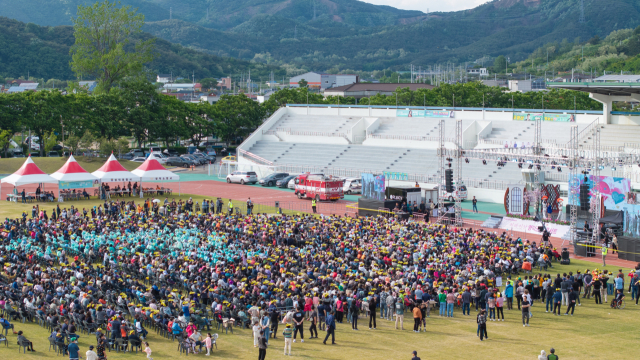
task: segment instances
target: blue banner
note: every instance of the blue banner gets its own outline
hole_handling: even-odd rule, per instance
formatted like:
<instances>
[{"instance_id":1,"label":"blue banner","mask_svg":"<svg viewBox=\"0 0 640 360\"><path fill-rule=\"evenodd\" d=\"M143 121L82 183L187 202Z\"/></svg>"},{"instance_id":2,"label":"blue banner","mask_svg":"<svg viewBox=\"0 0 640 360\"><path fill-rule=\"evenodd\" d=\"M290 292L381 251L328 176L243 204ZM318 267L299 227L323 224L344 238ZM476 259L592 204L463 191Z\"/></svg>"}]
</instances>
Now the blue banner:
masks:
<instances>
[{"instance_id":1,"label":"blue banner","mask_svg":"<svg viewBox=\"0 0 640 360\"><path fill-rule=\"evenodd\" d=\"M89 180L87 181L60 181L59 184L59 189L63 190L67 189L90 188L93 187L93 181Z\"/></svg>"}]
</instances>

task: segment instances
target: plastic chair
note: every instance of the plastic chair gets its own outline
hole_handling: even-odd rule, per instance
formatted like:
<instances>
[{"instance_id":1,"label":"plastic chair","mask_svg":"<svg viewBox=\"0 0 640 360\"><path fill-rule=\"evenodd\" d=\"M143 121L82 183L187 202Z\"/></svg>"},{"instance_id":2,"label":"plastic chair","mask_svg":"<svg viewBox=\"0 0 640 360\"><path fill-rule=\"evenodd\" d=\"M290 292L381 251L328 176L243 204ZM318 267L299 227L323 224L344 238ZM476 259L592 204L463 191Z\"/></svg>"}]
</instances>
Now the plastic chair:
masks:
<instances>
[{"instance_id":1,"label":"plastic chair","mask_svg":"<svg viewBox=\"0 0 640 360\"><path fill-rule=\"evenodd\" d=\"M55 341L55 339L49 338L49 351L51 351L52 346L54 350L55 351L57 352L58 345Z\"/></svg>"},{"instance_id":2,"label":"plastic chair","mask_svg":"<svg viewBox=\"0 0 640 360\"><path fill-rule=\"evenodd\" d=\"M142 342L137 340L132 340L129 342L130 346L130 351L133 351L135 347L135 351L137 355L137 353L139 348L141 352L142 351L142 347L141 346Z\"/></svg>"},{"instance_id":3,"label":"plastic chair","mask_svg":"<svg viewBox=\"0 0 640 360\"><path fill-rule=\"evenodd\" d=\"M4 335L0 334L0 343L3 342L5 343L6 347L8 347L8 340Z\"/></svg>"},{"instance_id":4,"label":"plastic chair","mask_svg":"<svg viewBox=\"0 0 640 360\"><path fill-rule=\"evenodd\" d=\"M217 344L218 334L216 333L212 335L212 345L215 345L217 351Z\"/></svg>"},{"instance_id":5,"label":"plastic chair","mask_svg":"<svg viewBox=\"0 0 640 360\"><path fill-rule=\"evenodd\" d=\"M21 347L26 355L26 348L29 347L30 343L29 342L19 341L17 343L19 347L18 348L19 352Z\"/></svg>"}]
</instances>

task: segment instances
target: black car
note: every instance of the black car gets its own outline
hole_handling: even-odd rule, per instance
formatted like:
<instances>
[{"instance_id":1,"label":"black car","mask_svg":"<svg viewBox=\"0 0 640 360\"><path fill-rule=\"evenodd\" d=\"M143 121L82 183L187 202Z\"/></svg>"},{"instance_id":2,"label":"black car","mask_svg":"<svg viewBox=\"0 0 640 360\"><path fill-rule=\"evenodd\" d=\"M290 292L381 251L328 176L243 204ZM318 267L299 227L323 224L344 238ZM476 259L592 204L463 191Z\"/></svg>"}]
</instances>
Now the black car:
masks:
<instances>
[{"instance_id":1,"label":"black car","mask_svg":"<svg viewBox=\"0 0 640 360\"><path fill-rule=\"evenodd\" d=\"M60 151L62 150L62 146L58 144L57 144L53 146L52 149L54 151Z\"/></svg>"},{"instance_id":2,"label":"black car","mask_svg":"<svg viewBox=\"0 0 640 360\"><path fill-rule=\"evenodd\" d=\"M289 174L287 173L273 173L259 180L260 185L264 186L268 186L270 187L275 185L277 181L289 176Z\"/></svg>"},{"instance_id":3,"label":"black car","mask_svg":"<svg viewBox=\"0 0 640 360\"><path fill-rule=\"evenodd\" d=\"M179 157L180 155L178 151L174 149L167 149L163 151L164 154L170 157Z\"/></svg>"},{"instance_id":4,"label":"black car","mask_svg":"<svg viewBox=\"0 0 640 360\"><path fill-rule=\"evenodd\" d=\"M296 177L298 175L290 175L286 177L276 181L276 187L283 188L288 188L288 184L290 180Z\"/></svg>"},{"instance_id":5,"label":"black car","mask_svg":"<svg viewBox=\"0 0 640 360\"><path fill-rule=\"evenodd\" d=\"M167 167L168 166L174 166L187 168L193 165L194 164L191 160L180 157L169 157L166 162Z\"/></svg>"},{"instance_id":6,"label":"black car","mask_svg":"<svg viewBox=\"0 0 640 360\"><path fill-rule=\"evenodd\" d=\"M203 165L209 162L202 158L195 156L191 154L185 154L187 155L182 155L181 158L186 159L191 161L197 165Z\"/></svg>"}]
</instances>

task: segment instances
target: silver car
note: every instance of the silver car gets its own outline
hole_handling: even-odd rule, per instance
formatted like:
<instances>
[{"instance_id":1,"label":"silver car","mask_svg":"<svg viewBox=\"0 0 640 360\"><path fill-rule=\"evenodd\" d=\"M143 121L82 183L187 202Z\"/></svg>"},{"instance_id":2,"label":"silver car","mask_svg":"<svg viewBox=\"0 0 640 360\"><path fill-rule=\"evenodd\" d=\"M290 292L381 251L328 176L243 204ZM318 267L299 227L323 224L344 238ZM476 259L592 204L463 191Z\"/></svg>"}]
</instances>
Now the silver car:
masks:
<instances>
[{"instance_id":1,"label":"silver car","mask_svg":"<svg viewBox=\"0 0 640 360\"><path fill-rule=\"evenodd\" d=\"M226 179L227 183L237 183L244 184L248 183L255 184L259 181L256 173L251 171L235 171L228 175L227 175Z\"/></svg>"}]
</instances>

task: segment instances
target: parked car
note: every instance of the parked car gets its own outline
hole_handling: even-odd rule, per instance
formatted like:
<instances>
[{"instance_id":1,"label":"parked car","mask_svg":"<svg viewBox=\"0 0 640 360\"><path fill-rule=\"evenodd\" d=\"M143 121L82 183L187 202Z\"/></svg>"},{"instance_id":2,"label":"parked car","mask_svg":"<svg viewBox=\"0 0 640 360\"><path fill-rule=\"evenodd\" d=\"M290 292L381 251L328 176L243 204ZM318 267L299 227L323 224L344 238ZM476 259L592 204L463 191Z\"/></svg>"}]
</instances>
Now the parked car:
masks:
<instances>
[{"instance_id":1,"label":"parked car","mask_svg":"<svg viewBox=\"0 0 640 360\"><path fill-rule=\"evenodd\" d=\"M211 160L208 156L208 155L201 153L197 152L199 153L190 154L192 155L199 159L200 159L204 160L204 164L208 164ZM214 155L212 163L213 162L215 162L215 157Z\"/></svg>"},{"instance_id":2,"label":"parked car","mask_svg":"<svg viewBox=\"0 0 640 360\"><path fill-rule=\"evenodd\" d=\"M60 157L59 153L56 151L49 151L47 155L49 157Z\"/></svg>"},{"instance_id":3,"label":"parked car","mask_svg":"<svg viewBox=\"0 0 640 360\"><path fill-rule=\"evenodd\" d=\"M144 157L136 157L130 160L130 161L142 163L147 159Z\"/></svg>"},{"instance_id":4,"label":"parked car","mask_svg":"<svg viewBox=\"0 0 640 360\"><path fill-rule=\"evenodd\" d=\"M190 160L197 165L202 165L208 162L203 159L195 156L191 154L188 155L183 155L180 157Z\"/></svg>"},{"instance_id":5,"label":"parked car","mask_svg":"<svg viewBox=\"0 0 640 360\"><path fill-rule=\"evenodd\" d=\"M290 181L296 177L298 175L289 175L286 177L276 181L276 186L280 188L287 188Z\"/></svg>"},{"instance_id":6,"label":"parked car","mask_svg":"<svg viewBox=\"0 0 640 360\"><path fill-rule=\"evenodd\" d=\"M134 154L129 152L129 153L124 154L120 156L120 159L129 160L133 160L131 159L135 158Z\"/></svg>"},{"instance_id":7,"label":"parked car","mask_svg":"<svg viewBox=\"0 0 640 360\"><path fill-rule=\"evenodd\" d=\"M151 154L153 154L157 161L161 164L166 164L167 158L169 158L160 152L154 152Z\"/></svg>"},{"instance_id":8,"label":"parked car","mask_svg":"<svg viewBox=\"0 0 640 360\"><path fill-rule=\"evenodd\" d=\"M344 178L343 192L346 194L359 194L363 191L362 190L361 178L346 178L345 180Z\"/></svg>"},{"instance_id":9,"label":"parked car","mask_svg":"<svg viewBox=\"0 0 640 360\"><path fill-rule=\"evenodd\" d=\"M162 153L168 156L169 157L176 157L180 155L178 151L174 149L165 149Z\"/></svg>"},{"instance_id":10,"label":"parked car","mask_svg":"<svg viewBox=\"0 0 640 360\"><path fill-rule=\"evenodd\" d=\"M166 165L169 166L174 166L187 168L193 165L194 164L191 160L180 157L169 157L167 160Z\"/></svg>"},{"instance_id":11,"label":"parked car","mask_svg":"<svg viewBox=\"0 0 640 360\"><path fill-rule=\"evenodd\" d=\"M273 173L271 174L266 176L259 181L260 185L264 186L268 186L270 187L275 185L277 181L289 176L289 174L287 173Z\"/></svg>"},{"instance_id":12,"label":"parked car","mask_svg":"<svg viewBox=\"0 0 640 360\"><path fill-rule=\"evenodd\" d=\"M249 183L254 184L258 182L257 174L252 171L235 171L228 175L227 175L226 179L227 183L237 183L244 184Z\"/></svg>"},{"instance_id":13,"label":"parked car","mask_svg":"<svg viewBox=\"0 0 640 360\"><path fill-rule=\"evenodd\" d=\"M288 182L287 187L289 189L295 190L295 181L297 177L298 176L295 176Z\"/></svg>"},{"instance_id":14,"label":"parked car","mask_svg":"<svg viewBox=\"0 0 640 360\"><path fill-rule=\"evenodd\" d=\"M143 150L141 149L133 149L128 153L131 154L133 158L138 157L145 157L145 154Z\"/></svg>"},{"instance_id":15,"label":"parked car","mask_svg":"<svg viewBox=\"0 0 640 360\"><path fill-rule=\"evenodd\" d=\"M57 144L53 146L52 149L52 150L57 151L61 151L63 149L61 145Z\"/></svg>"},{"instance_id":16,"label":"parked car","mask_svg":"<svg viewBox=\"0 0 640 360\"><path fill-rule=\"evenodd\" d=\"M223 158L222 158L220 163L223 164L229 163L232 162L237 162L237 160L236 156L227 156Z\"/></svg>"},{"instance_id":17,"label":"parked car","mask_svg":"<svg viewBox=\"0 0 640 360\"><path fill-rule=\"evenodd\" d=\"M161 153L162 151L160 147L158 146L149 146L149 153L153 153L156 152Z\"/></svg>"}]
</instances>

